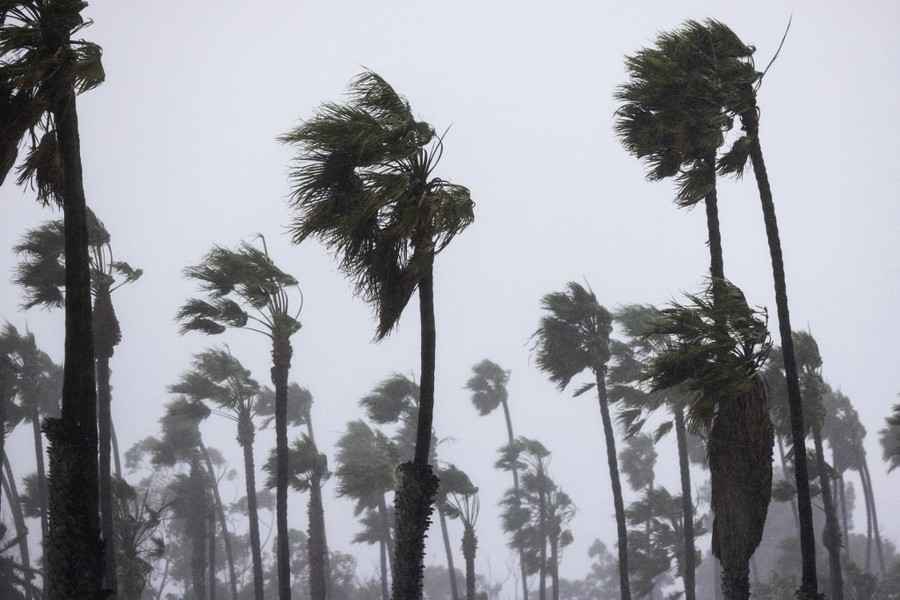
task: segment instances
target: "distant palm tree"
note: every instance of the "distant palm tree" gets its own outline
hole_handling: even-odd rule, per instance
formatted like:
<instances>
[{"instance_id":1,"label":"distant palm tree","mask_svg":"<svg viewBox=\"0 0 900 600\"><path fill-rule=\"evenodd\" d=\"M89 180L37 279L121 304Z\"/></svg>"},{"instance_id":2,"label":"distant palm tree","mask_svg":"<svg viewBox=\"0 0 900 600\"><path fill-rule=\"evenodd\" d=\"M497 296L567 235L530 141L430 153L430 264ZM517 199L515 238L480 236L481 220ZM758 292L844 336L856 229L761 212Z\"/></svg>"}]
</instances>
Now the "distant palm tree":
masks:
<instances>
[{"instance_id":1,"label":"distant palm tree","mask_svg":"<svg viewBox=\"0 0 900 600\"><path fill-rule=\"evenodd\" d=\"M889 465L889 472L900 466L900 404L893 406L893 414L886 418L887 427L880 431L880 441L883 451L883 458Z\"/></svg>"},{"instance_id":2,"label":"distant palm tree","mask_svg":"<svg viewBox=\"0 0 900 600\"><path fill-rule=\"evenodd\" d=\"M441 484L442 488L441 494L444 505L444 510L450 518L457 518L462 522L464 530L462 542L462 551L465 562L466 600L476 600L476 585L475 562L477 547L477 537L475 530L477 524L480 508L478 496L478 489L464 472L450 464L446 469L440 471ZM455 583L455 572L451 565L450 570L452 579Z\"/></svg>"},{"instance_id":3,"label":"distant palm tree","mask_svg":"<svg viewBox=\"0 0 900 600\"><path fill-rule=\"evenodd\" d=\"M507 444L512 444L515 439L509 406L507 385L511 374L492 361L485 359L472 367L473 374L467 382L466 388L472 392L471 401L481 416L488 415L498 408L502 407L505 419L507 434ZM520 550L519 555L520 574L524 600L528 599L528 587L524 554ZM513 486L516 494L520 494L519 474L517 469L513 468L511 472L513 479Z\"/></svg>"},{"instance_id":4,"label":"distant palm tree","mask_svg":"<svg viewBox=\"0 0 900 600\"><path fill-rule=\"evenodd\" d=\"M574 395L580 395L596 387L603 425L609 474L617 524L621 598L627 600L631 598L628 576L628 545L622 493L614 433L607 395L607 364L610 358L610 335L612 331L612 318L607 309L600 305L592 291L575 282L569 282L566 291L546 294L541 301L545 313L535 334L538 367L561 389L565 389L574 377L586 370L592 375L593 381L580 387Z\"/></svg>"},{"instance_id":5,"label":"distant palm tree","mask_svg":"<svg viewBox=\"0 0 900 600\"><path fill-rule=\"evenodd\" d=\"M104 542L104 577L106 589L117 590L115 536L113 529L113 503L111 463L114 459L116 477L121 478L121 466L111 411L110 360L121 339L121 331L112 300L112 294L122 287L138 280L144 272L125 262L116 260L111 243L111 235L102 223L88 207L87 218L91 290L93 301L92 325L96 366L99 454L101 529ZM46 308L59 308L65 305L65 229L63 220L54 220L28 231L14 250L21 258L13 281L23 288L26 298L24 307L28 309L38 306Z\"/></svg>"},{"instance_id":6,"label":"distant palm tree","mask_svg":"<svg viewBox=\"0 0 900 600\"><path fill-rule=\"evenodd\" d=\"M315 236L337 253L342 269L356 282L357 292L374 306L379 320L375 338L382 339L394 328L414 291L419 289L421 332L421 396L414 461L401 466L396 504L397 540L393 597L398 600L421 599L425 537L438 484L429 461L431 454L435 366L434 259L473 219L473 206L468 189L433 176L443 153L443 144L429 124L415 119L408 102L377 74L365 71L351 83L351 101L347 104L325 104L313 118L282 137L282 141L301 148L291 177L294 203L299 213L292 226L296 244Z\"/></svg>"},{"instance_id":7,"label":"distant palm tree","mask_svg":"<svg viewBox=\"0 0 900 600\"><path fill-rule=\"evenodd\" d=\"M262 248L244 242L235 251L216 245L198 265L185 269L185 276L197 282L206 295L206 299L194 298L188 300L178 312L177 318L181 323L181 333L196 331L212 335L221 334L229 327L253 331L268 337L272 345L272 361L271 378L276 392L275 413L276 447L278 455L278 478L276 491L277 555L278 590L280 600L290 600L290 559L287 512L288 466L287 411L288 380L292 354L290 338L302 328L298 318L302 308L302 294L296 279L278 268L268 253L265 239L260 236ZM293 289L300 298L299 307L293 309L291 303Z\"/></svg>"},{"instance_id":8,"label":"distant palm tree","mask_svg":"<svg viewBox=\"0 0 900 600\"><path fill-rule=\"evenodd\" d=\"M101 587L100 532L98 516L97 425L86 208L75 95L99 86L104 78L100 46L73 37L88 24L80 14L87 4L80 0L11 0L3 4L4 27L0 28L0 185L15 164L19 146L24 140L30 149L21 166L19 182L32 181L42 203L56 202L62 206L65 220L66 267L65 276L67 293L64 383L61 419L48 421L47 433L50 444L50 474L49 506L51 516L47 557L48 596L77 600L95 598Z\"/></svg>"},{"instance_id":9,"label":"distant palm tree","mask_svg":"<svg viewBox=\"0 0 900 600\"><path fill-rule=\"evenodd\" d=\"M749 307L741 291L724 280L716 298L710 286L703 295L688 295L688 305L675 304L662 310L647 335L666 336L672 341L666 349L652 358L645 376L653 392L683 386L690 395L687 405L688 422L708 435L707 452L711 474L713 522L712 551L722 564L722 590L726 600L746 600L750 595L749 562L761 540L772 491L772 462L773 428L768 415L768 403L765 384L759 373L768 356L771 344L765 320L759 312Z\"/></svg>"},{"instance_id":10,"label":"distant palm tree","mask_svg":"<svg viewBox=\"0 0 900 600\"><path fill-rule=\"evenodd\" d=\"M253 420L257 413L256 407L259 386L250 373L227 349L210 349L194 356L193 369L184 373L177 384L169 386L170 393L180 394L192 401L206 403L217 414L233 420L237 426L237 440L243 450L251 551L253 566L254 600L262 600L262 567L257 506L253 446L255 431ZM218 516L225 532L224 543L229 569L229 580L233 597L237 598L237 579L231 542L223 512ZM224 511L216 484L211 488L216 498L217 508ZM206 466L211 470L211 463Z\"/></svg>"}]
</instances>

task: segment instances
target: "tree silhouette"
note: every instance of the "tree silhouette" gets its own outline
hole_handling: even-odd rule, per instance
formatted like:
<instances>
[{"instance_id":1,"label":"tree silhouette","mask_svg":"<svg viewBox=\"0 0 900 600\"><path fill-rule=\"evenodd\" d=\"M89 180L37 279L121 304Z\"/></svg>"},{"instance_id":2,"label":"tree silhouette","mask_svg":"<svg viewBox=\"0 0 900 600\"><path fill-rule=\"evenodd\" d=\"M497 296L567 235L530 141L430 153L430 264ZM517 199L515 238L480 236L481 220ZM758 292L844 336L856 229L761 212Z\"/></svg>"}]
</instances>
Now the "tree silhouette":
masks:
<instances>
[{"instance_id":1,"label":"tree silhouette","mask_svg":"<svg viewBox=\"0 0 900 600\"><path fill-rule=\"evenodd\" d=\"M889 465L889 472L900 466L900 404L893 406L893 414L886 418L887 427L880 431L880 441L883 451L883 458Z\"/></svg>"},{"instance_id":2,"label":"tree silhouette","mask_svg":"<svg viewBox=\"0 0 900 600\"><path fill-rule=\"evenodd\" d=\"M421 336L421 396L414 461L401 467L396 498L397 540L393 594L396 600L420 599L422 595L424 545L438 483L429 462L431 455L435 365L435 330L433 272L435 258L473 219L473 206L468 189L433 176L443 153L443 142L428 123L415 120L409 103L376 73L366 71L352 81L349 104L325 104L314 117L281 138L300 149L291 177L294 205L299 212L292 226L296 244L315 236L338 255L341 267L355 282L358 294L374 306L378 321L375 338L382 339L394 328L414 291L419 289Z\"/></svg>"}]
</instances>

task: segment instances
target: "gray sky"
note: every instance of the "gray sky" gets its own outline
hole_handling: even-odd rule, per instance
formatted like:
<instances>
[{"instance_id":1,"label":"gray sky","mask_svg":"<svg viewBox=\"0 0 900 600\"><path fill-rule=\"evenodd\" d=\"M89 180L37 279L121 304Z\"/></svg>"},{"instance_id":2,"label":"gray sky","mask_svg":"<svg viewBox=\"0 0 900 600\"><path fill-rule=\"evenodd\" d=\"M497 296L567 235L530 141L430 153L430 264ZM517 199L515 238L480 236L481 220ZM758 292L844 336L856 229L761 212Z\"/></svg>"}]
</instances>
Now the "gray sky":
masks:
<instances>
[{"instance_id":1,"label":"gray sky","mask_svg":"<svg viewBox=\"0 0 900 600\"><path fill-rule=\"evenodd\" d=\"M166 388L188 366L192 353L225 341L261 382L267 380L269 352L262 336L232 331L218 338L178 337L172 315L193 289L181 276L183 266L196 262L213 243L230 245L263 231L278 262L301 281L306 297L302 331L294 339L293 379L313 390L317 433L329 451L348 420L360 417L357 401L385 375L418 371L418 313L414 300L396 333L380 344L371 343L375 322L327 253L313 241L295 248L284 234L290 215L286 174L291 152L274 139L327 100L340 99L349 79L364 66L377 71L409 98L417 113L440 129L452 123L440 176L471 187L477 220L438 260L436 271L438 350L436 430L449 438L440 454L469 472L482 491L479 568L502 580L511 562L498 523L496 501L510 482L491 467L504 434L501 415L479 418L462 388L472 364L487 356L512 370L511 399L516 432L539 438L553 451L553 473L578 504L574 545L565 555L561 574L580 578L588 565L586 550L597 536L611 545L615 530L599 413L594 399L559 392L535 369L528 343L539 317L539 297L572 279L589 281L601 301L611 308L630 302L663 302L700 285L708 262L704 214L675 209L671 184L644 182L642 165L625 153L612 133L613 91L624 80L623 57L687 18L718 17L758 49L758 62L768 62L792 13L790 38L760 91L762 142L778 207L794 326L811 328L821 345L826 379L852 397L870 434L867 442L884 534L900 542L900 520L890 508L900 489L900 478L887 476L876 435L900 388L896 354L889 342L900 338L900 204L898 198L900 47L896 34L900 5L890 0L722 3L691 1L513 3L509 2L149 2L96 0L86 13L97 22L86 34L104 47L107 84L78 100L88 201L111 231L117 256L145 269L144 279L115 295L124 338L113 359L114 415L123 449L157 430ZM726 271L754 303L771 307L771 329L777 331L768 254L755 185L751 177L740 183L721 182L720 204ZM8 185L0 191L0 273L11 274L15 260L9 249L26 229L60 214L35 205L29 193ZM19 313L18 291L6 282L0 295L0 318L31 329L54 358L62 360L62 312ZM376 572L377 553L349 544L357 528L349 501L330 500L325 510L331 546L357 554L363 574ZM238 467L241 463L232 422L212 419L203 432ZM30 438L23 427L13 437L11 453L20 476L32 469ZM677 488L673 439L660 442L659 478L673 491ZM305 497L291 493L291 526L306 529ZM257 464L275 439L271 430L257 437ZM429 562L443 562L439 534L430 541ZM243 495L240 479L222 489L228 501Z\"/></svg>"}]
</instances>

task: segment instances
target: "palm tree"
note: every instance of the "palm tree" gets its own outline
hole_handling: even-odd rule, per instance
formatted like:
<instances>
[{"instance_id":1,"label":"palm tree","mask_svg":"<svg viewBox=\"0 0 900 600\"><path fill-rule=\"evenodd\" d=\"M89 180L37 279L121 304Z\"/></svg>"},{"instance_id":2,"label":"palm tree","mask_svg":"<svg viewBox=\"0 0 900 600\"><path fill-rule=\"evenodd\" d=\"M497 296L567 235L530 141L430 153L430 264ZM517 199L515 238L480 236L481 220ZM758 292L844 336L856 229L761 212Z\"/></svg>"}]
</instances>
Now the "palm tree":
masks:
<instances>
[{"instance_id":1,"label":"palm tree","mask_svg":"<svg viewBox=\"0 0 900 600\"><path fill-rule=\"evenodd\" d=\"M608 362L610 358L610 334L612 330L612 318L608 310L598 303L594 293L575 282L569 282L567 291L550 293L543 297L542 304L545 313L535 334L538 365L561 390L565 389L574 377L586 370L590 371L594 381L579 388L575 395L580 395L596 387L603 424L608 466L617 523L621 598L625 600L630 600L631 596L628 578L628 544L621 485L617 460L616 445L608 401L606 379Z\"/></svg>"},{"instance_id":2,"label":"palm tree","mask_svg":"<svg viewBox=\"0 0 900 600\"><path fill-rule=\"evenodd\" d=\"M438 484L429 461L431 454L435 365L434 259L473 219L473 206L468 189L433 176L443 152L443 144L429 124L415 119L409 103L376 73L364 72L351 83L351 101L346 104L325 104L316 116L282 137L282 141L300 147L292 178L294 205L299 212L292 226L296 244L315 236L337 253L342 268L355 282L358 294L374 306L378 319L375 339L381 340L394 328L414 291L419 289L421 336L421 395L414 460L400 467L399 486L395 500L398 519L394 585L394 597L398 600L419 599L422 595L424 544Z\"/></svg>"},{"instance_id":3,"label":"palm tree","mask_svg":"<svg viewBox=\"0 0 900 600\"><path fill-rule=\"evenodd\" d=\"M883 458L889 465L889 472L900 466L900 404L893 406L893 414L886 418L887 427L881 430L879 439L883 450Z\"/></svg>"},{"instance_id":4,"label":"palm tree","mask_svg":"<svg viewBox=\"0 0 900 600\"><path fill-rule=\"evenodd\" d=\"M49 505L51 518L47 554L48 590L49 598L93 599L101 588L100 532L97 513L98 488L96 427L97 423L86 208L75 95L97 87L104 79L100 46L72 37L88 24L80 14L87 4L81 0L11 0L2 6L6 22L0 33L0 185L15 164L20 142L30 140L29 151L21 167L19 182L33 181L39 200L45 204L53 201L63 206L66 255L65 279L67 294L64 380L61 419L48 421L47 434L50 441L50 482Z\"/></svg>"},{"instance_id":5,"label":"palm tree","mask_svg":"<svg viewBox=\"0 0 900 600\"><path fill-rule=\"evenodd\" d=\"M443 510L451 518L458 518L462 522L464 530L462 542L462 551L465 563L466 600L476 600L476 585L475 562L477 547L477 537L475 531L480 509L480 505L478 497L478 489L464 472L451 465L440 471L441 487L441 495L444 506ZM455 570L450 563L451 581L455 584Z\"/></svg>"},{"instance_id":6,"label":"palm tree","mask_svg":"<svg viewBox=\"0 0 900 600\"><path fill-rule=\"evenodd\" d=\"M31 600L31 580L33 576L31 568L30 550L28 544L28 532L22 503L18 491L14 474L8 458L4 455L3 462L0 468L0 492L5 493L9 503L15 529L15 536L12 543L18 543L21 565L27 584L24 588L26 600Z\"/></svg>"},{"instance_id":7,"label":"palm tree","mask_svg":"<svg viewBox=\"0 0 900 600\"><path fill-rule=\"evenodd\" d=\"M384 497L395 487L395 470L399 456L395 444L381 432L373 429L362 420L348 422L347 430L337 442L337 467L335 472L338 482L337 488L338 496L355 500L355 516L365 513L363 521L364 530L354 538L354 543L379 543L381 570L382 600L388 600L388 563L393 560L392 514Z\"/></svg>"},{"instance_id":8,"label":"palm tree","mask_svg":"<svg viewBox=\"0 0 900 600\"><path fill-rule=\"evenodd\" d=\"M185 277L196 281L206 295L206 299L194 298L188 300L178 312L177 319L182 323L181 332L198 331L211 335L221 334L229 327L257 332L269 338L272 344L272 362L271 377L276 393L275 412L276 446L278 454L278 478L276 491L277 557L279 600L290 600L290 557L287 518L288 458L287 420L288 382L292 352L290 339L301 327L298 317L302 308L302 296L297 280L277 267L269 255L264 237L260 236L262 248L244 242L235 251L216 245L198 265L185 269ZM300 298L299 307L293 312L291 305L291 290L295 290Z\"/></svg>"},{"instance_id":9,"label":"palm tree","mask_svg":"<svg viewBox=\"0 0 900 600\"><path fill-rule=\"evenodd\" d=\"M257 413L257 400L260 385L252 378L250 373L228 350L210 349L195 355L192 369L181 376L179 382L169 387L171 393L180 394L194 402L203 402L212 406L215 413L235 421L237 428L237 440L243 451L253 572L254 596L255 600L263 600L262 590L263 582L253 451L255 432L253 420ZM224 533L224 543L229 569L231 591L233 598L237 598L237 579L230 537L227 533L227 526L217 485L211 485ZM211 461L207 461L207 468L212 472Z\"/></svg>"},{"instance_id":10,"label":"palm tree","mask_svg":"<svg viewBox=\"0 0 900 600\"><path fill-rule=\"evenodd\" d=\"M104 542L104 573L105 589L116 590L115 537L113 529L113 502L111 469L112 453L116 467L116 477L122 477L118 450L111 452L115 437L111 411L110 360L121 339L121 331L112 300L112 294L122 287L139 279L144 271L135 269L126 262L116 260L111 245L111 237L107 229L91 210L87 209L89 257L93 303L92 322L96 368L98 422L101 529ZM28 309L38 306L46 308L59 308L65 305L65 228L62 220L53 220L27 232L14 250L21 258L13 280L24 289L26 300L23 306Z\"/></svg>"},{"instance_id":11,"label":"palm tree","mask_svg":"<svg viewBox=\"0 0 900 600\"><path fill-rule=\"evenodd\" d=\"M628 433L633 433L640 429L645 422L643 415L665 406L674 418L661 422L653 437L657 442L674 428L679 460L683 529L682 572L686 600L696 600L695 568L696 560L693 495L690 471L689 435L685 417L686 394L680 389L672 389L655 392L648 390L643 377L646 366L657 353L665 349L669 339L662 337L649 335L649 328L660 313L653 305L626 305L617 311L614 318L621 326L628 341L624 344L615 344L613 348L615 364L609 371L609 396L615 402L622 402L626 408L619 413ZM702 456L704 465L707 457Z\"/></svg>"},{"instance_id":12,"label":"palm tree","mask_svg":"<svg viewBox=\"0 0 900 600\"><path fill-rule=\"evenodd\" d=\"M551 600L560 600L560 581L559 568L562 550L574 542L574 535L569 526L575 515L576 509L571 497L554 483L548 496L547 506L548 518L548 531L550 554L550 572L552 585Z\"/></svg>"},{"instance_id":13,"label":"palm tree","mask_svg":"<svg viewBox=\"0 0 900 600\"><path fill-rule=\"evenodd\" d=\"M466 388L472 392L471 401L481 416L486 416L498 408L502 407L506 425L507 435L507 444L512 444L515 439L508 400L509 396L507 388L510 372L503 369L491 360L485 359L472 367L473 374L467 382ZM520 577L523 588L523 600L527 600L528 594L526 569L524 556L520 551L519 556ZM511 471L513 479L513 487L516 494L520 496L519 474L516 468Z\"/></svg>"}]
</instances>

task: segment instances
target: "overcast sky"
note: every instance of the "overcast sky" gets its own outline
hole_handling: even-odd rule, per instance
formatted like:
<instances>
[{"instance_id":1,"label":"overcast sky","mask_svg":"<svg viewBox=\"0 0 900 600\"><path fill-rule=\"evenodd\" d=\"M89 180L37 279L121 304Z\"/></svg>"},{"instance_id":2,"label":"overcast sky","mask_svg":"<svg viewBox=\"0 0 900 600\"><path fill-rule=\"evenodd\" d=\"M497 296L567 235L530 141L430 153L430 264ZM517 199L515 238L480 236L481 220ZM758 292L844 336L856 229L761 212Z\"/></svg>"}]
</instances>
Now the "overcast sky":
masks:
<instances>
[{"instance_id":1,"label":"overcast sky","mask_svg":"<svg viewBox=\"0 0 900 600\"><path fill-rule=\"evenodd\" d=\"M375 345L373 316L317 242L293 247L284 232L289 221L287 170L292 151L274 140L326 101L340 99L353 75L365 66L377 71L409 99L417 114L442 129L452 124L439 176L471 188L477 219L437 260L435 285L438 335L436 428L442 457L466 470L483 492L478 569L503 580L512 562L499 526L496 502L510 481L491 467L505 434L500 414L479 418L463 388L472 364L487 356L511 371L511 403L516 433L541 439L553 452L552 473L578 504L574 544L564 555L563 577L583 576L592 539L614 542L615 530L599 411L593 398L558 392L535 368L528 342L540 316L539 298L570 280L589 281L601 302L612 308L630 302L661 303L700 286L708 264L704 213L675 208L671 183L646 183L643 166L625 152L612 133L613 91L624 79L623 58L687 18L724 20L768 62L792 13L790 38L760 91L761 136L780 221L794 328L811 328L822 349L825 378L851 396L864 421L883 533L900 542L900 519L892 507L900 489L900 475L887 476L876 435L900 389L896 342L900 335L900 204L898 200L900 45L896 34L900 5L892 0L776 2L628 1L582 2L363 2L237 1L199 2L95 0L85 13L97 22L86 34L103 46L108 83L78 100L87 201L111 230L116 256L146 270L143 279L115 295L124 338L113 359L114 416L123 452L134 442L156 432L169 386L200 350L225 341L261 382L268 380L269 350L261 335L233 331L217 338L178 335L172 316L193 289L180 274L214 244L232 245L264 232L277 263L300 279L306 298L302 331L295 336L292 378L313 391L316 432L329 454L348 421L361 416L357 401L394 370L418 375L418 311L414 300L394 335ZM719 187L726 273L754 303L770 307L772 331L777 331L767 245L755 186L752 178ZM8 282L16 260L9 249L27 229L59 215L8 183L1 191L0 318L34 331L41 346L62 361L62 311L21 313L19 291ZM357 528L350 502L334 498L334 483L327 487L326 519L331 547L357 554L363 575L377 571L377 553L349 544ZM212 418L203 433L236 466L242 465L232 422ZM19 476L33 469L29 433L23 427L12 436L10 452ZM677 492L674 439L660 442L659 481ZM306 498L291 492L290 526L306 529ZM257 436L257 465L275 440L271 430ZM443 563L439 533L429 541L429 563ZM243 496L243 482L224 483L226 501Z\"/></svg>"}]
</instances>

